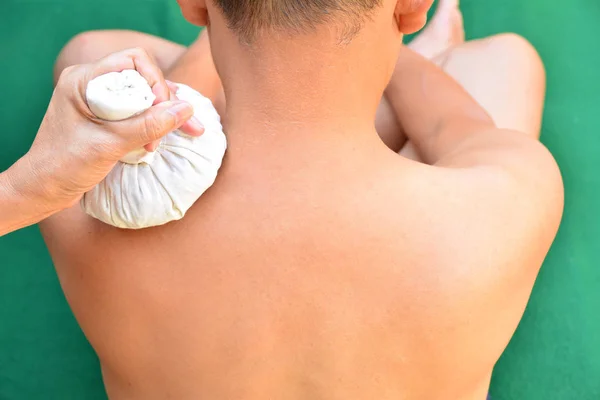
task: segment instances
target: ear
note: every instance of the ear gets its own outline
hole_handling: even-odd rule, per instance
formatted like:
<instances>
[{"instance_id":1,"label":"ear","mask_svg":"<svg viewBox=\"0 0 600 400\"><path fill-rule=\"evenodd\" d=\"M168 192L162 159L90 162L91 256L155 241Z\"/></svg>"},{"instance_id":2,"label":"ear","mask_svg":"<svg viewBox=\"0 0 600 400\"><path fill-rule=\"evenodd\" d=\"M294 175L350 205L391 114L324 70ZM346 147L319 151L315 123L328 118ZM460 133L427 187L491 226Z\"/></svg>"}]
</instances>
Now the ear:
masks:
<instances>
[{"instance_id":1,"label":"ear","mask_svg":"<svg viewBox=\"0 0 600 400\"><path fill-rule=\"evenodd\" d=\"M423 28L427 21L427 14L432 5L435 0L398 0L396 5L395 16L398 28L402 34L411 34L416 32Z\"/></svg>"},{"instance_id":2,"label":"ear","mask_svg":"<svg viewBox=\"0 0 600 400\"><path fill-rule=\"evenodd\" d=\"M206 0L177 0L180 7L183 15L186 20L195 25L202 26L208 26L208 13L207 9Z\"/></svg>"}]
</instances>

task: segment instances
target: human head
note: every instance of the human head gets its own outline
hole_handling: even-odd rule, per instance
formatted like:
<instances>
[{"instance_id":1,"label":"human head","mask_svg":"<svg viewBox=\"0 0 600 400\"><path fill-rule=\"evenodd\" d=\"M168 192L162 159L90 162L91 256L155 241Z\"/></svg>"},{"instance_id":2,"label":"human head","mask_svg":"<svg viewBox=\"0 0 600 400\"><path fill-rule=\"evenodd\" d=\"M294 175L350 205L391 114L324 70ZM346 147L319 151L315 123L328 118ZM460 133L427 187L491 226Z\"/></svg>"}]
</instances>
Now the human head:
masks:
<instances>
[{"instance_id":1,"label":"human head","mask_svg":"<svg viewBox=\"0 0 600 400\"><path fill-rule=\"evenodd\" d=\"M379 9L393 10L393 17L399 33L409 34L421 29L425 23L427 12L434 0L178 0L185 17L194 24L204 26L209 25L211 16L208 10L213 6L221 12L231 30L244 42L251 42L262 33L286 33L293 35L311 31L324 24L333 25L339 28L340 42L352 40L353 35L359 32L363 25Z\"/></svg>"},{"instance_id":2,"label":"human head","mask_svg":"<svg viewBox=\"0 0 600 400\"><path fill-rule=\"evenodd\" d=\"M186 19L196 25L207 26L210 38L213 61L221 79L229 105L234 104L235 98L242 98L242 93L259 93L277 103L289 105L291 100L282 98L289 94L304 104L318 105L325 102L330 104L325 108L331 111L333 102L341 113L351 109L350 103L363 114L374 114L397 63L403 35L416 31L425 24L427 12L434 0L178 0Z\"/></svg>"}]
</instances>

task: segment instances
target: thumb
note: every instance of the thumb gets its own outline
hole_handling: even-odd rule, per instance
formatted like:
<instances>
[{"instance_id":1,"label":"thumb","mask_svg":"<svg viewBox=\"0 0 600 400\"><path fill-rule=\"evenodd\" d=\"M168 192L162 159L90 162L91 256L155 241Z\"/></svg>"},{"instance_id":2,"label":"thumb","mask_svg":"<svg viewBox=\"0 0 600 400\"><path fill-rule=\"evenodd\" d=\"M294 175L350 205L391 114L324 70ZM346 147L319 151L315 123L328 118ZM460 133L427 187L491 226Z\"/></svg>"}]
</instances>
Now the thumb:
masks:
<instances>
[{"instance_id":1,"label":"thumb","mask_svg":"<svg viewBox=\"0 0 600 400\"><path fill-rule=\"evenodd\" d=\"M152 107L143 113L125 120L110 123L113 127L113 131L123 138L126 144L126 151L133 150L144 146L152 142L160 139L167 134L179 128L193 116L194 112L192 105L186 102L180 101L166 101Z\"/></svg>"}]
</instances>

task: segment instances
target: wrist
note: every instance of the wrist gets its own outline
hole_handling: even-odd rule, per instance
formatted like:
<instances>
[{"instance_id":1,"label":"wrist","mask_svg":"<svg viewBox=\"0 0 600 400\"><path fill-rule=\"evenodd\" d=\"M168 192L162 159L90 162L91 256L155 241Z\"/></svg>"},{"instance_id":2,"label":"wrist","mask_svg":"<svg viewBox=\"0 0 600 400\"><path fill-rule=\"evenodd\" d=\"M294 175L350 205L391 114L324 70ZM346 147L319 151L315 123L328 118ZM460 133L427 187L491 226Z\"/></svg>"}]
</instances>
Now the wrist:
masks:
<instances>
[{"instance_id":1,"label":"wrist","mask_svg":"<svg viewBox=\"0 0 600 400\"><path fill-rule=\"evenodd\" d=\"M46 218L58 210L44 197L42 187L32 173L26 158L23 158L18 161L6 171L0 173L0 236L30 225L34 224Z\"/></svg>"},{"instance_id":2,"label":"wrist","mask_svg":"<svg viewBox=\"0 0 600 400\"><path fill-rule=\"evenodd\" d=\"M28 153L20 159L6 172L7 178L7 183L15 198L19 198L23 203L40 212L54 212L60 209L55 203L56 197L52 196L53 191L49 186L51 180L44 177L32 161L30 154Z\"/></svg>"}]
</instances>

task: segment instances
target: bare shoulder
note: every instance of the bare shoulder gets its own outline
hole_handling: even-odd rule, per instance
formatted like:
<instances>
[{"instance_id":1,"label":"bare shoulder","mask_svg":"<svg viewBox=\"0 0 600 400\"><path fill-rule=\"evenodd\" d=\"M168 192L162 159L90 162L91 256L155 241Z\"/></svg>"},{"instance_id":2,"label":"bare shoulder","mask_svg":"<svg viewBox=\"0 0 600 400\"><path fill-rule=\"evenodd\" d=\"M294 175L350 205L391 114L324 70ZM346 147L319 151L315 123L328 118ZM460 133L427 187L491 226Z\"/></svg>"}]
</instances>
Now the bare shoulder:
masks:
<instances>
[{"instance_id":1,"label":"bare shoulder","mask_svg":"<svg viewBox=\"0 0 600 400\"><path fill-rule=\"evenodd\" d=\"M476 349L483 358L486 354L492 359L499 357L521 319L539 271L557 233L563 210L563 186L560 172L554 159L545 146L519 132L500 132L506 136L498 137L499 131L482 134L482 138L467 142L435 166L413 163L409 164L414 177L406 181L409 187L395 189L403 194L394 199L401 202L412 220L407 224L405 217L393 218L397 230L409 238L412 257L409 265L417 265L414 272L428 293L434 293L428 299L427 307L432 307L432 319L438 328L456 332L455 342ZM413 194L412 199L406 194L405 189Z\"/></svg>"},{"instance_id":2,"label":"bare shoulder","mask_svg":"<svg viewBox=\"0 0 600 400\"><path fill-rule=\"evenodd\" d=\"M562 217L564 198L563 182L559 168L553 156L540 142L519 132L495 129L474 137L438 163L438 173L456 184L457 194L473 215L473 219L498 227L496 234L510 233L514 235L530 235L545 248L549 246L554 238Z\"/></svg>"},{"instance_id":3,"label":"bare shoulder","mask_svg":"<svg viewBox=\"0 0 600 400\"><path fill-rule=\"evenodd\" d=\"M554 157L540 142L522 133L507 130L491 129L469 137L433 166L396 158L394 167L397 171L384 179L392 200L387 206L392 214L401 203L404 210L412 210L409 217L400 215L392 219L392 229L401 230L408 226L412 230L411 236L416 239L422 236L421 243L436 251L445 260L466 265L470 263L477 264L487 260L498 262L504 260L520 272L527 270L537 272L556 235L562 217L564 197L563 184L560 171ZM495 270L500 274L509 274L509 267ZM475 273L482 273L480 269L475 269Z\"/></svg>"},{"instance_id":4,"label":"bare shoulder","mask_svg":"<svg viewBox=\"0 0 600 400\"><path fill-rule=\"evenodd\" d=\"M554 159L544 147L532 140L522 141L516 136L500 142L494 149L472 143L468 156L457 154L435 167L400 159L395 167L396 172L383 179L389 198L379 203L389 217L379 223L387 228L385 243L388 249L394 248L394 266L410 284L403 285L403 297L417 313L413 318L421 318L431 332L439 332L437 339L450 366L458 357L470 357L475 365L491 369L510 339L522 316L541 266L556 235L562 215L563 197L561 176Z\"/></svg>"},{"instance_id":5,"label":"bare shoulder","mask_svg":"<svg viewBox=\"0 0 600 400\"><path fill-rule=\"evenodd\" d=\"M545 146L535 139L523 133L514 131L495 128L483 131L476 135L472 135L453 151L438 162L436 166L449 169L462 169L469 172L481 170L486 170L488 174L505 177L507 184L513 185L513 189L521 191L550 205L554 204L562 210L563 190L563 184L559 168L554 158ZM476 179L479 174L474 174Z\"/></svg>"},{"instance_id":6,"label":"bare shoulder","mask_svg":"<svg viewBox=\"0 0 600 400\"><path fill-rule=\"evenodd\" d=\"M540 142L520 132L494 129L473 136L435 166L436 179L442 179L440 185L449 185L457 202L443 202L439 206L449 223L458 224L466 230L465 239L480 245L482 249L493 248L500 250L503 254L522 257L529 256L531 265L537 270L555 237L562 217L564 196L563 184L560 171L554 157Z\"/></svg>"}]
</instances>

